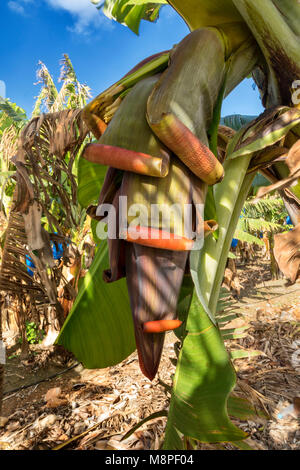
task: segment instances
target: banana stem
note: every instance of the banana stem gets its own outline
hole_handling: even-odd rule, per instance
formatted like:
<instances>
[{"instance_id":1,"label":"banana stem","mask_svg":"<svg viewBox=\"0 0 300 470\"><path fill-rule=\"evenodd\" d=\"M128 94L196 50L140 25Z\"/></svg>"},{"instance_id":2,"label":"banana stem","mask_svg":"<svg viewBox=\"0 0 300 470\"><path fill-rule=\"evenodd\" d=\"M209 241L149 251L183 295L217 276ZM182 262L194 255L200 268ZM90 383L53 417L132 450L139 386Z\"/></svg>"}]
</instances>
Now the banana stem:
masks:
<instances>
[{"instance_id":1,"label":"banana stem","mask_svg":"<svg viewBox=\"0 0 300 470\"><path fill-rule=\"evenodd\" d=\"M219 227L219 236L217 241L211 237L207 238L201 254L199 269L199 273L201 290L212 314L215 313L222 281L231 243L241 211L255 175L246 173L253 154L225 162L225 177L221 184L214 188L217 211L217 216Z\"/></svg>"}]
</instances>

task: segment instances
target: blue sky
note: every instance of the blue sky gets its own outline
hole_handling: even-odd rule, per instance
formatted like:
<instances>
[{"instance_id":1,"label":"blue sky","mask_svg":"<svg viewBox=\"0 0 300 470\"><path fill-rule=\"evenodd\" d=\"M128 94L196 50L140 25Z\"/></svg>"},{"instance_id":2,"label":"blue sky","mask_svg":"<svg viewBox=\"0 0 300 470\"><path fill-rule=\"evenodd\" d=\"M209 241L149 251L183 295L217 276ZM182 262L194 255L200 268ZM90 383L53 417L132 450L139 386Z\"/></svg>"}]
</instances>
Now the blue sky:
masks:
<instances>
[{"instance_id":1,"label":"blue sky","mask_svg":"<svg viewBox=\"0 0 300 470\"><path fill-rule=\"evenodd\" d=\"M108 19L91 4L89 0L1 0L0 9L1 26L0 31L0 79L6 82L6 96L25 109L29 117L33 108L34 98L39 93L39 87L36 83L36 72L39 60L43 61L57 81L59 74L59 62L65 52L69 54L80 82L87 84L92 89L92 95L95 96L116 81L138 62L149 55L170 48L187 34L188 30L182 19L168 6L162 8L160 18L154 25L143 21L140 30L140 36L137 36L127 28ZM252 80L247 79L224 101L222 116L237 113L255 115L263 111L257 91L252 89Z\"/></svg>"}]
</instances>

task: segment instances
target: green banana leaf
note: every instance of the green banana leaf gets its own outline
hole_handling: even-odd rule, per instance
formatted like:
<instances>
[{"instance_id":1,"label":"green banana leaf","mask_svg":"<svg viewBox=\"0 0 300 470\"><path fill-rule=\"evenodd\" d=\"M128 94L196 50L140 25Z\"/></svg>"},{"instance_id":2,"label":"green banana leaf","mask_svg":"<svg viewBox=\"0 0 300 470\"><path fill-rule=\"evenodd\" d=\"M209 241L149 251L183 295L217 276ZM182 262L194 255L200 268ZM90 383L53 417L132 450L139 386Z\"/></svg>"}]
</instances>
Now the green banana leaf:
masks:
<instances>
[{"instance_id":1,"label":"green banana leaf","mask_svg":"<svg viewBox=\"0 0 300 470\"><path fill-rule=\"evenodd\" d=\"M11 100L0 97L0 112L4 112L14 123L20 123L22 126L26 121L27 123L27 117L25 111L14 103L13 103L9 101Z\"/></svg>"},{"instance_id":2,"label":"green banana leaf","mask_svg":"<svg viewBox=\"0 0 300 470\"><path fill-rule=\"evenodd\" d=\"M243 398L233 395L231 395L228 400L228 411L231 416L239 419L245 421L248 419L251 419L255 421L255 418L259 417L263 419L268 419L269 417L264 411L255 408L247 399Z\"/></svg>"},{"instance_id":3,"label":"green banana leaf","mask_svg":"<svg viewBox=\"0 0 300 470\"><path fill-rule=\"evenodd\" d=\"M92 237L96 245L96 251L100 245L101 243L102 245L103 240L98 237L97 232L98 221L96 219L92 219L91 222L91 231Z\"/></svg>"},{"instance_id":4,"label":"green banana leaf","mask_svg":"<svg viewBox=\"0 0 300 470\"><path fill-rule=\"evenodd\" d=\"M248 436L230 421L227 410L227 400L235 385L235 373L229 358L219 331L210 320L196 296L194 296L187 321L187 334L179 357L175 375L164 448L169 449L176 449L177 444L173 437L174 433L171 429L175 428L187 437L204 442L224 442L244 439Z\"/></svg>"},{"instance_id":5,"label":"green banana leaf","mask_svg":"<svg viewBox=\"0 0 300 470\"><path fill-rule=\"evenodd\" d=\"M264 242L259 238L253 235L242 230L239 230L237 229L234 235L234 238L248 243L253 244L253 243L259 245L264 246Z\"/></svg>"},{"instance_id":6,"label":"green banana leaf","mask_svg":"<svg viewBox=\"0 0 300 470\"><path fill-rule=\"evenodd\" d=\"M296 127L300 124L300 110L288 107L278 107L264 113L241 129L241 132L236 134L230 143L230 150L227 158L234 159L241 156L245 156L259 151L271 146L280 141L292 129Z\"/></svg>"},{"instance_id":7,"label":"green banana leaf","mask_svg":"<svg viewBox=\"0 0 300 470\"><path fill-rule=\"evenodd\" d=\"M155 21L157 19L161 5L169 3L164 0L155 0L151 2L144 0L105 0L103 7L103 12L107 17L127 26L138 35L141 20Z\"/></svg>"},{"instance_id":8,"label":"green banana leaf","mask_svg":"<svg viewBox=\"0 0 300 470\"><path fill-rule=\"evenodd\" d=\"M258 417L265 420L269 418L264 412L255 408L247 399L243 398L233 395L231 395L228 400L228 411L229 415L235 418L245 421L249 419L255 420ZM127 439L137 430L146 423L150 421L159 417L163 417L168 416L167 410L161 410L161 411L153 413L142 420L134 426L122 437L122 441ZM182 443L177 431L174 435L173 439L175 439L178 444L178 449L183 449Z\"/></svg>"},{"instance_id":9,"label":"green banana leaf","mask_svg":"<svg viewBox=\"0 0 300 470\"><path fill-rule=\"evenodd\" d=\"M232 360L245 358L250 359L248 358L259 356L263 356L264 354L262 351L258 350L248 350L239 349L235 350L232 350L230 354L232 359Z\"/></svg>"},{"instance_id":10,"label":"green banana leaf","mask_svg":"<svg viewBox=\"0 0 300 470\"><path fill-rule=\"evenodd\" d=\"M235 22L235 23L242 22L243 20L232 0L169 0L168 2L180 15L184 19L191 30L193 30L202 27L223 25Z\"/></svg>"},{"instance_id":11,"label":"green banana leaf","mask_svg":"<svg viewBox=\"0 0 300 470\"><path fill-rule=\"evenodd\" d=\"M79 361L87 368L103 368L117 364L130 355L136 349L134 337L133 324L127 290L126 281L123 279L111 284L104 283L101 272L109 266L107 242L103 241L88 272L83 281L73 307L64 324L56 343L64 346L67 350L72 352Z\"/></svg>"},{"instance_id":12,"label":"green banana leaf","mask_svg":"<svg viewBox=\"0 0 300 470\"><path fill-rule=\"evenodd\" d=\"M28 121L25 111L14 103L11 102L8 98L4 99L4 98L0 96L0 140L2 135L5 130L12 126L17 130L21 130L22 128Z\"/></svg>"},{"instance_id":13,"label":"green banana leaf","mask_svg":"<svg viewBox=\"0 0 300 470\"><path fill-rule=\"evenodd\" d=\"M88 161L81 157L78 162L78 202L82 207L87 208L90 204L97 203L98 199L104 180L106 174L107 168L106 166L93 163Z\"/></svg>"},{"instance_id":14,"label":"green banana leaf","mask_svg":"<svg viewBox=\"0 0 300 470\"><path fill-rule=\"evenodd\" d=\"M244 19L260 47L268 67L268 89L267 93L264 97L264 103L267 107L280 104L291 104L291 87L293 82L300 73L300 33L299 29L300 17L300 3L292 0L281 0L275 4L275 0L265 0L262 2L251 0L233 0L234 4ZM295 34L294 26L296 21L298 21L298 27Z\"/></svg>"}]
</instances>

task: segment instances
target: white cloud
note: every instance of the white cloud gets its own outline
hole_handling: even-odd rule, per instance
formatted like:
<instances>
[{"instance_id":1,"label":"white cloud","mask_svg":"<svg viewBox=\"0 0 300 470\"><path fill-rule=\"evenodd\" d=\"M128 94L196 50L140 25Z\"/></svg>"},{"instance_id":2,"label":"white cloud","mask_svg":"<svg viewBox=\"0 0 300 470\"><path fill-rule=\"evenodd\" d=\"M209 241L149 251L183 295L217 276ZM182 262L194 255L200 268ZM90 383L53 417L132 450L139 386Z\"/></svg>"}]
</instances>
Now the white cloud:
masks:
<instances>
[{"instance_id":1,"label":"white cloud","mask_svg":"<svg viewBox=\"0 0 300 470\"><path fill-rule=\"evenodd\" d=\"M67 28L72 32L88 35L92 28L98 27L104 23L104 15L99 13L95 5L89 0L40 0L39 5L43 2L48 4L51 7L58 10L64 10L72 15L74 21L73 25ZM28 16L28 9L27 7L29 3L33 3L37 0L11 0L7 2L9 8L16 13L24 16ZM105 22L105 27L112 27L111 22Z\"/></svg>"},{"instance_id":2,"label":"white cloud","mask_svg":"<svg viewBox=\"0 0 300 470\"><path fill-rule=\"evenodd\" d=\"M9 1L8 3L8 7L14 12L23 15L25 15L25 12L24 8L21 3L20 3L16 1Z\"/></svg>"},{"instance_id":3,"label":"white cloud","mask_svg":"<svg viewBox=\"0 0 300 470\"><path fill-rule=\"evenodd\" d=\"M47 3L54 8L58 9L62 9L69 12L73 16L75 20L73 27L68 28L72 31L79 34L88 34L90 26L98 26L103 21L103 17L96 8L91 2L90 0L46 0Z\"/></svg>"},{"instance_id":4,"label":"white cloud","mask_svg":"<svg viewBox=\"0 0 300 470\"><path fill-rule=\"evenodd\" d=\"M24 8L23 4L28 4L33 2L35 0L10 0L12 1L8 1L8 7L14 12L23 16L27 16L27 12L26 7Z\"/></svg>"}]
</instances>

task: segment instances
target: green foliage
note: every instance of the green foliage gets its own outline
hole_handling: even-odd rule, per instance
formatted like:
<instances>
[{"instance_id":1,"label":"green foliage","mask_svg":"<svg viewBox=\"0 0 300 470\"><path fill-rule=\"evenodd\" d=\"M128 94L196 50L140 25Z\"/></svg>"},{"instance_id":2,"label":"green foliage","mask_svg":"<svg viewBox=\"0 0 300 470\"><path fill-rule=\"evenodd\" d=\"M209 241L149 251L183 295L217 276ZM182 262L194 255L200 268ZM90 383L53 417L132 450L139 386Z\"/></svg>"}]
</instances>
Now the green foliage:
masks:
<instances>
[{"instance_id":1,"label":"green foliage","mask_svg":"<svg viewBox=\"0 0 300 470\"><path fill-rule=\"evenodd\" d=\"M267 197L258 201L252 198L247 200L244 205L236 230L234 237L242 241L245 241L249 243L253 243L264 246L264 242L258 237L262 232L277 233L282 232L290 227L283 222L288 215L281 197Z\"/></svg>"},{"instance_id":2,"label":"green foliage","mask_svg":"<svg viewBox=\"0 0 300 470\"><path fill-rule=\"evenodd\" d=\"M8 98L4 99L5 98L0 97L0 139L2 135L4 130L9 127L13 125L19 129L27 122L27 117L25 111L14 103L11 102Z\"/></svg>"},{"instance_id":3,"label":"green foliage","mask_svg":"<svg viewBox=\"0 0 300 470\"><path fill-rule=\"evenodd\" d=\"M97 8L103 9L103 12L108 18L113 19L129 27L134 33L138 34L141 20L154 21L158 18L159 11L162 5L168 4L167 0L156 0L152 2L145 0L107 0L104 2L100 2L96 0L91 0L93 4L98 4Z\"/></svg>"},{"instance_id":4,"label":"green foliage","mask_svg":"<svg viewBox=\"0 0 300 470\"><path fill-rule=\"evenodd\" d=\"M264 242L259 238L258 237L247 232L244 227L239 227L240 222L239 220L238 226L235 232L234 237L236 239L240 241L245 242L251 244L256 244L262 246L264 246Z\"/></svg>"},{"instance_id":5,"label":"green foliage","mask_svg":"<svg viewBox=\"0 0 300 470\"><path fill-rule=\"evenodd\" d=\"M219 331L211 321L198 300L194 295L187 322L187 329L188 333L184 341L179 357L174 379L174 383L167 427L166 439L164 449L173 449L176 444L169 432L170 428L175 428L186 436L204 442L219 442L244 439L246 435L232 424L228 416L227 407L228 396L235 386L235 373L230 361Z\"/></svg>"},{"instance_id":6,"label":"green foliage","mask_svg":"<svg viewBox=\"0 0 300 470\"><path fill-rule=\"evenodd\" d=\"M79 360L88 368L103 368L114 365L122 361L135 350L135 344L132 319L127 290L126 281L122 279L112 284L105 283L102 276L103 270L109 267L107 242L103 241L97 252L92 264L82 283L73 307L64 324L57 340L57 344L62 344L67 350L72 351Z\"/></svg>"},{"instance_id":7,"label":"green foliage","mask_svg":"<svg viewBox=\"0 0 300 470\"><path fill-rule=\"evenodd\" d=\"M6 214L11 202L11 198L15 188L15 182L12 178L15 172L14 169L14 165L10 162L10 158L16 153L16 143L20 132L23 126L27 123L27 119L25 111L14 103L13 103L8 99L4 99L0 97L0 186L1 190L0 195L0 211L4 210Z\"/></svg>"},{"instance_id":8,"label":"green foliage","mask_svg":"<svg viewBox=\"0 0 300 470\"><path fill-rule=\"evenodd\" d=\"M31 344L37 344L41 343L45 335L45 334L44 330L38 328L38 327L35 322L31 321L26 321L25 326L26 324L26 338L28 343ZM22 341L22 338L19 338L19 342L21 345Z\"/></svg>"},{"instance_id":9,"label":"green foliage","mask_svg":"<svg viewBox=\"0 0 300 470\"><path fill-rule=\"evenodd\" d=\"M244 421L248 419L255 420L259 416L260 418L267 419L268 417L265 412L255 408L247 399L238 397L234 395L231 395L228 400L228 409L230 416L237 418Z\"/></svg>"},{"instance_id":10,"label":"green foliage","mask_svg":"<svg viewBox=\"0 0 300 470\"><path fill-rule=\"evenodd\" d=\"M225 176L222 182L214 187L214 195L218 222L220 227L218 241L208 236L200 254L192 251L190 261L197 296L194 294L186 325L187 334L184 340L177 365L166 433L165 448L173 448L177 444L173 441L171 429L175 428L186 436L206 442L215 442L241 440L238 436L241 432L235 428L228 418L227 400L235 384L235 375L222 340L242 337L246 334L242 331L228 331L221 334L219 328L213 324L212 319L216 311L217 302L231 241L245 200L250 190L254 175L247 175L247 171L253 152L269 145L288 132L291 125L279 119L280 126L275 127L264 139L259 131L263 118L254 123L253 128L249 127L247 134L243 128L231 142L228 148L228 155L225 161ZM232 155L236 155L240 150L239 157L232 159ZM235 151L237 142L239 142L239 150ZM252 140L247 139L250 133L252 134Z\"/></svg>"},{"instance_id":11,"label":"green foliage","mask_svg":"<svg viewBox=\"0 0 300 470\"><path fill-rule=\"evenodd\" d=\"M8 357L9 360L19 357L19 354L14 354Z\"/></svg>"},{"instance_id":12,"label":"green foliage","mask_svg":"<svg viewBox=\"0 0 300 470\"><path fill-rule=\"evenodd\" d=\"M98 238L97 233L97 229L98 221L94 219L92 219L91 222L91 230L93 239L96 245L96 250L100 244L101 242L102 244L103 240Z\"/></svg>"},{"instance_id":13,"label":"green foliage","mask_svg":"<svg viewBox=\"0 0 300 470\"><path fill-rule=\"evenodd\" d=\"M138 33L140 23L142 19L153 21L157 19L160 8L165 5L170 5L181 15L192 30L202 27L231 22L241 21L242 19L233 4L232 0L217 0L188 0L190 1L176 0L167 1L165 0L156 0L152 1L142 0L107 0L103 1L97 0L90 0L97 5L98 10L103 8L104 14L110 18L115 20L122 24L126 25L136 33Z\"/></svg>"},{"instance_id":14,"label":"green foliage","mask_svg":"<svg viewBox=\"0 0 300 470\"><path fill-rule=\"evenodd\" d=\"M33 322L26 321L26 334L27 340L29 344L34 344L41 343L45 334L44 330L39 330L37 325Z\"/></svg>"},{"instance_id":15,"label":"green foliage","mask_svg":"<svg viewBox=\"0 0 300 470\"><path fill-rule=\"evenodd\" d=\"M45 64L40 61L37 76L41 85L41 89L36 101L33 113L33 117L43 113L54 113L62 111L66 109L80 109L85 106L90 95L90 88L79 82L71 61L68 55L64 54L61 64L59 81L61 85L60 89L56 88L53 78ZM86 215L79 200L79 204L71 204L71 209L74 225L68 234L72 241L77 243L83 228ZM46 188L51 201L50 213L60 222L62 227L66 217L66 213L61 198L52 189L51 185L45 180L43 184ZM74 188L68 175L61 170L60 183L66 193L66 197L73 201L75 200ZM75 180L78 176L78 166L79 156L84 145L90 140L88 136L79 150L72 165L72 173ZM58 229L53 226L53 221L50 225L46 222L45 227L47 231L54 231ZM70 154L66 153L65 158L65 162L69 165L70 158ZM52 168L48 167L51 175Z\"/></svg>"},{"instance_id":16,"label":"green foliage","mask_svg":"<svg viewBox=\"0 0 300 470\"><path fill-rule=\"evenodd\" d=\"M81 157L78 162L78 200L82 207L87 208L90 204L97 203L100 191L103 184L107 168L106 166L101 165L94 163L88 161Z\"/></svg>"},{"instance_id":17,"label":"green foliage","mask_svg":"<svg viewBox=\"0 0 300 470\"><path fill-rule=\"evenodd\" d=\"M33 112L33 116L36 116L51 109L53 107L58 95L58 92L55 85L52 77L45 64L40 61L39 63L40 67L37 72L37 76L39 79L38 83L42 83L42 88L40 93L36 100L35 106Z\"/></svg>"},{"instance_id":18,"label":"green foliage","mask_svg":"<svg viewBox=\"0 0 300 470\"><path fill-rule=\"evenodd\" d=\"M253 219L263 218L271 224L275 224L275 229L277 225L282 225L285 219L288 215L286 210L282 199L278 196L272 197L269 196L259 200L248 199L245 203L244 208L244 216Z\"/></svg>"},{"instance_id":19,"label":"green foliage","mask_svg":"<svg viewBox=\"0 0 300 470\"><path fill-rule=\"evenodd\" d=\"M233 159L263 150L273 145L278 142L286 136L290 130L300 124L300 110L286 107L281 107L277 114L276 119L270 123L267 119L265 119L263 113L261 116L261 126L259 120L255 123L255 121L251 130L246 127L243 136L244 145L240 142L237 148L227 158ZM239 139L239 133L237 133L232 140L232 147L236 145ZM249 138L249 142L247 142L247 137ZM278 125L275 125L276 120Z\"/></svg>"}]
</instances>

